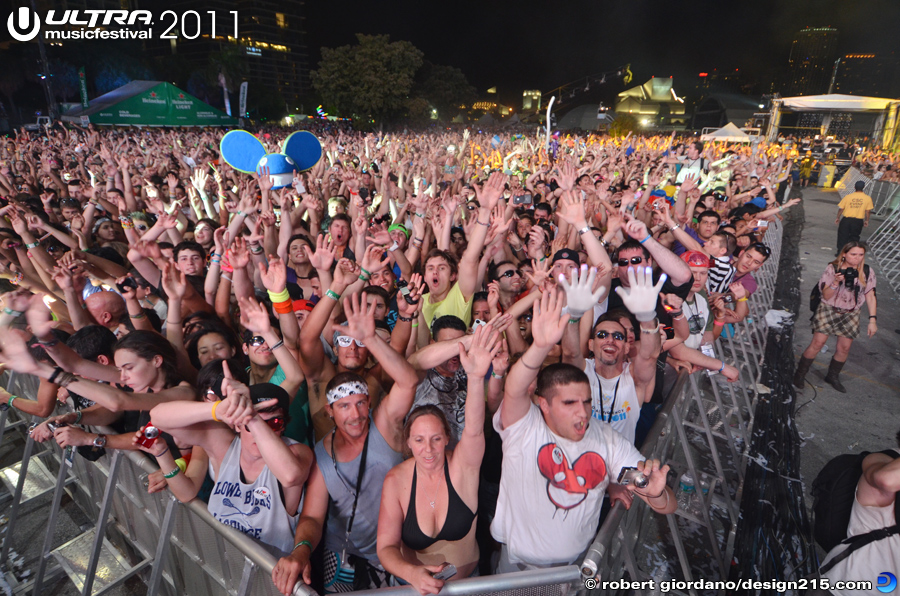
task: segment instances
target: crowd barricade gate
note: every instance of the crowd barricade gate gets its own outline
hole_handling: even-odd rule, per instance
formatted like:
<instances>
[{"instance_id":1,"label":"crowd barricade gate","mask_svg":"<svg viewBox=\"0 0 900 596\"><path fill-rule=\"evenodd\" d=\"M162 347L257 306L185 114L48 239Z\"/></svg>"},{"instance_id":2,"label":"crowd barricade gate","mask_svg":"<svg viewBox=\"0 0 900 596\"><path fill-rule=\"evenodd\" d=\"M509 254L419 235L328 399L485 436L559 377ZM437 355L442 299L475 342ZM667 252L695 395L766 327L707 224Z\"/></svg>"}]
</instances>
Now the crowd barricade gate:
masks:
<instances>
[{"instance_id":1,"label":"crowd barricade gate","mask_svg":"<svg viewBox=\"0 0 900 596\"><path fill-rule=\"evenodd\" d=\"M866 185L862 191L871 196L872 190L873 180L864 174L856 167L850 167L839 182L834 186L838 191L841 198L855 191L855 183L862 180Z\"/></svg>"},{"instance_id":2,"label":"crowd barricade gate","mask_svg":"<svg viewBox=\"0 0 900 596\"><path fill-rule=\"evenodd\" d=\"M896 201L900 195L900 184L881 180L875 180L872 184L870 195L873 201L874 208L873 215L879 216L883 216L890 211L895 210L897 206Z\"/></svg>"},{"instance_id":3,"label":"crowd barricade gate","mask_svg":"<svg viewBox=\"0 0 900 596\"><path fill-rule=\"evenodd\" d=\"M867 240L868 250L876 257L880 269L878 283L887 282L896 292L900 293L900 209L894 209Z\"/></svg>"}]
</instances>

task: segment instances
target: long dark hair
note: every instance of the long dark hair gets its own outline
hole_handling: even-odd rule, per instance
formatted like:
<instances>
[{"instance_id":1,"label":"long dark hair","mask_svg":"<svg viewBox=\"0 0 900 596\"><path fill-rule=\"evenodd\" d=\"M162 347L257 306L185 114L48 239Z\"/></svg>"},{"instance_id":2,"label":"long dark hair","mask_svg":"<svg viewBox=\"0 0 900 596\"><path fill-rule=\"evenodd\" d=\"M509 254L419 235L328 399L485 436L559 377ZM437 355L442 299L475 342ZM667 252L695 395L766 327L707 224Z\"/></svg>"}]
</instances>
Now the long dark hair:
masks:
<instances>
[{"instance_id":1,"label":"long dark hair","mask_svg":"<svg viewBox=\"0 0 900 596\"><path fill-rule=\"evenodd\" d=\"M140 358L150 361L157 356L162 356L161 370L165 373L166 387L173 387L183 380L177 370L177 358L175 350L169 342L162 336L155 332L143 330L136 330L118 340L114 348L114 352L124 349L132 351Z\"/></svg>"}]
</instances>

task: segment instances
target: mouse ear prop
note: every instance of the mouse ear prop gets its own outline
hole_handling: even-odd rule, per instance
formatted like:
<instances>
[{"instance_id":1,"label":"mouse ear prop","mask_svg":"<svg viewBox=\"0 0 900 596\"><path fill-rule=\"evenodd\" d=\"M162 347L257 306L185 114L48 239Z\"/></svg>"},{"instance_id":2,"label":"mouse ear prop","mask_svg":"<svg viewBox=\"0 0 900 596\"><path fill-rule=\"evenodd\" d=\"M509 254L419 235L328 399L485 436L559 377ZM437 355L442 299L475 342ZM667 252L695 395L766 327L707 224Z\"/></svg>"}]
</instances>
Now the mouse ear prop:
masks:
<instances>
[{"instance_id":1,"label":"mouse ear prop","mask_svg":"<svg viewBox=\"0 0 900 596\"><path fill-rule=\"evenodd\" d=\"M248 174L256 173L257 164L266 154L265 146L253 134L243 130L232 130L224 135L220 143L220 151L225 162L236 170Z\"/></svg>"},{"instance_id":2,"label":"mouse ear prop","mask_svg":"<svg viewBox=\"0 0 900 596\"><path fill-rule=\"evenodd\" d=\"M318 163L322 156L322 146L318 139L311 133L307 131L298 131L291 134L284 142L283 153L292 159L296 166L297 172L304 172L314 167Z\"/></svg>"}]
</instances>

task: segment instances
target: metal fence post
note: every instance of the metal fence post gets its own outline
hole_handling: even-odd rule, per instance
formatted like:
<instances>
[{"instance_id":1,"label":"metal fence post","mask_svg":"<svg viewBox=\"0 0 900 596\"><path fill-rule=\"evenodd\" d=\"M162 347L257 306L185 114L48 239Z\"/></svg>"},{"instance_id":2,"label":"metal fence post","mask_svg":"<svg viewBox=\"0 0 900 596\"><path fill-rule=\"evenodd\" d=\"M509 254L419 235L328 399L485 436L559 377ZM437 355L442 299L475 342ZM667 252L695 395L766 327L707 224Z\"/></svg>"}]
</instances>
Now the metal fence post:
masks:
<instances>
[{"instance_id":1,"label":"metal fence post","mask_svg":"<svg viewBox=\"0 0 900 596\"><path fill-rule=\"evenodd\" d=\"M116 478L122 455L120 450L112 450L113 453L109 468L107 484L105 488L98 519L96 524L91 553L87 568L81 596L91 596L96 570L101 552L110 510L116 488Z\"/></svg>"}]
</instances>

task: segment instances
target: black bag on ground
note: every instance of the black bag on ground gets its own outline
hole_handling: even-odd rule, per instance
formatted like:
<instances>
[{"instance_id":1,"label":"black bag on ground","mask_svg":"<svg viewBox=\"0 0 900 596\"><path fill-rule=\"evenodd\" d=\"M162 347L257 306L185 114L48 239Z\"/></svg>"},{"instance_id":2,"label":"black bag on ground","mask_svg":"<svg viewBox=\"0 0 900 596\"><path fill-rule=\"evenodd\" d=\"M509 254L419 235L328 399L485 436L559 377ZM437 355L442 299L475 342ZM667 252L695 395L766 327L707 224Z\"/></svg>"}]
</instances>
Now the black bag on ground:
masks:
<instances>
[{"instance_id":1,"label":"black bag on ground","mask_svg":"<svg viewBox=\"0 0 900 596\"><path fill-rule=\"evenodd\" d=\"M862 475L862 462L870 453L865 451L858 454L842 454L830 460L818 474L812 484L811 494L814 500L813 508L814 516L814 539L824 550L830 551L847 537L847 532L858 483ZM900 521L900 499L895 499L895 511ZM880 452L895 458L900 457L894 450L887 450Z\"/></svg>"}]
</instances>

